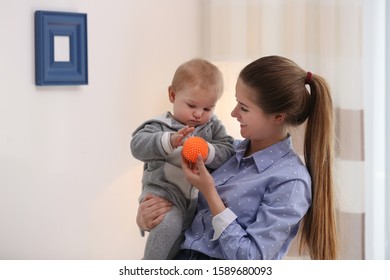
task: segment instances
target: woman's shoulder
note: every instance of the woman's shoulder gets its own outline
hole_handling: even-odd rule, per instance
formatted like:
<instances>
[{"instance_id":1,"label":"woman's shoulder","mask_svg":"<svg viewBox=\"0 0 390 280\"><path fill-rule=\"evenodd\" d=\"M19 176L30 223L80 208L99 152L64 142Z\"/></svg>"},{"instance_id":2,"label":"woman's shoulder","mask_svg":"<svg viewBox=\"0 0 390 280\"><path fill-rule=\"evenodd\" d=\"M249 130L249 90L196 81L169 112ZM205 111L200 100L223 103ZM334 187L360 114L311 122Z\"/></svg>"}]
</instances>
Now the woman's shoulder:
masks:
<instances>
[{"instance_id":1,"label":"woman's shoulder","mask_svg":"<svg viewBox=\"0 0 390 280\"><path fill-rule=\"evenodd\" d=\"M277 168L279 173L283 173L288 174L290 180L293 179L301 180L310 183L311 181L311 177L302 157L294 151L292 149L286 156L282 157L280 161L276 164L275 168Z\"/></svg>"}]
</instances>

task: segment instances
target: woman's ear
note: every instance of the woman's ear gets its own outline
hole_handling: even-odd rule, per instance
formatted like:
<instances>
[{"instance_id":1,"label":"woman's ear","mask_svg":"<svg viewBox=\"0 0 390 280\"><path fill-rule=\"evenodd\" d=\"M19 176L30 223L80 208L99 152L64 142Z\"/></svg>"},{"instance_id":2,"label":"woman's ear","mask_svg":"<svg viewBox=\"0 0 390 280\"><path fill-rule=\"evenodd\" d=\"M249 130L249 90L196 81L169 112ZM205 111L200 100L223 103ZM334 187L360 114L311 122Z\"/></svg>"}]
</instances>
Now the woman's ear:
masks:
<instances>
[{"instance_id":1,"label":"woman's ear","mask_svg":"<svg viewBox=\"0 0 390 280\"><path fill-rule=\"evenodd\" d=\"M286 113L277 113L274 115L274 119L275 123L279 124L283 122L284 122L286 115Z\"/></svg>"},{"instance_id":2,"label":"woman's ear","mask_svg":"<svg viewBox=\"0 0 390 280\"><path fill-rule=\"evenodd\" d=\"M174 90L172 86L169 86L168 89L168 93L170 102L173 103L174 103L175 99L175 95L176 95Z\"/></svg>"}]
</instances>

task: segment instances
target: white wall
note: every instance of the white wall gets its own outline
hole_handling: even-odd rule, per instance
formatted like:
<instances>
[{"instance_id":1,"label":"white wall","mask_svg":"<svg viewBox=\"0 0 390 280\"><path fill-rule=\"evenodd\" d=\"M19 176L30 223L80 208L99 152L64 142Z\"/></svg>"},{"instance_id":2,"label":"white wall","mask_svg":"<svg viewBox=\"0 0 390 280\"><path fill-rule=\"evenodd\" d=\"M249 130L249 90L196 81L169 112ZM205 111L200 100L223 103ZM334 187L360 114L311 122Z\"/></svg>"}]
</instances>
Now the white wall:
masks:
<instances>
[{"instance_id":1,"label":"white wall","mask_svg":"<svg viewBox=\"0 0 390 280\"><path fill-rule=\"evenodd\" d=\"M386 163L384 150L386 150L385 142L386 124L386 79L385 74L386 67L385 63L386 53L385 47L386 17L386 1L382 0L372 1L364 0L364 42L365 65L364 72L365 112L365 130L366 170L366 182L365 205L366 209L365 230L365 259L385 259L386 253L386 216L385 212L386 206L386 190L385 186L386 182Z\"/></svg>"},{"instance_id":2,"label":"white wall","mask_svg":"<svg viewBox=\"0 0 390 280\"><path fill-rule=\"evenodd\" d=\"M129 149L130 134L142 120L169 109L166 90L175 69L182 62L200 54L201 47L200 38L201 27L200 0L113 0L109 1L65 0L1 0L0 7L2 14L0 18L1 43L0 52L0 251L0 259L139 259L142 254L145 239L140 237L135 221L137 198L140 191L141 163L132 158ZM33 16L35 10L53 10L88 13L89 86L52 87L37 87L34 83L34 25Z\"/></svg>"}]
</instances>

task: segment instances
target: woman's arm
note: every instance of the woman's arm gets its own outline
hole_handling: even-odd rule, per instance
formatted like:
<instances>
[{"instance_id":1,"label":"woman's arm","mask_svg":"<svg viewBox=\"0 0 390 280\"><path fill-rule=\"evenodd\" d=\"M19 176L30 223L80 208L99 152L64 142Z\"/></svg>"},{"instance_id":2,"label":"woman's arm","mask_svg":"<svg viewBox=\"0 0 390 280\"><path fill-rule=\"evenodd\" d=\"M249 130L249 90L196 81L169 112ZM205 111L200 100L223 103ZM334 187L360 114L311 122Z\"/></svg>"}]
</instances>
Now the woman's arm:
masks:
<instances>
[{"instance_id":1,"label":"woman's arm","mask_svg":"<svg viewBox=\"0 0 390 280\"><path fill-rule=\"evenodd\" d=\"M213 178L210 174L206 168L202 158L199 154L195 168L191 168L193 165L184 160L186 159L182 159L182 168L187 179L190 183L198 189L202 193L206 200L213 216L215 216L224 211L226 208L215 187Z\"/></svg>"},{"instance_id":2,"label":"woman's arm","mask_svg":"<svg viewBox=\"0 0 390 280\"><path fill-rule=\"evenodd\" d=\"M143 200L139 205L137 214L136 219L137 224L141 230L149 231L156 226L161 223L164 217L165 213L169 212L172 208L172 204L168 201L160 197L155 196L148 193Z\"/></svg>"}]
</instances>

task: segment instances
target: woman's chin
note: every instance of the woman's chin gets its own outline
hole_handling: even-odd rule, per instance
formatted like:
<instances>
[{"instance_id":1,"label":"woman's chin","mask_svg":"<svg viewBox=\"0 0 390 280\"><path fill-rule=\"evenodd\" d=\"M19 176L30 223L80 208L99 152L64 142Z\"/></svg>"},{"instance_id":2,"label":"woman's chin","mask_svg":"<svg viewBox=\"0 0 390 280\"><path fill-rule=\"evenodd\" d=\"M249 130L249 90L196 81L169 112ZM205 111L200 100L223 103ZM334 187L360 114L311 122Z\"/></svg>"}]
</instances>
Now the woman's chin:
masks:
<instances>
[{"instance_id":1,"label":"woman's chin","mask_svg":"<svg viewBox=\"0 0 390 280\"><path fill-rule=\"evenodd\" d=\"M242 127L241 126L240 133L243 138L247 138L247 134L244 128Z\"/></svg>"}]
</instances>

